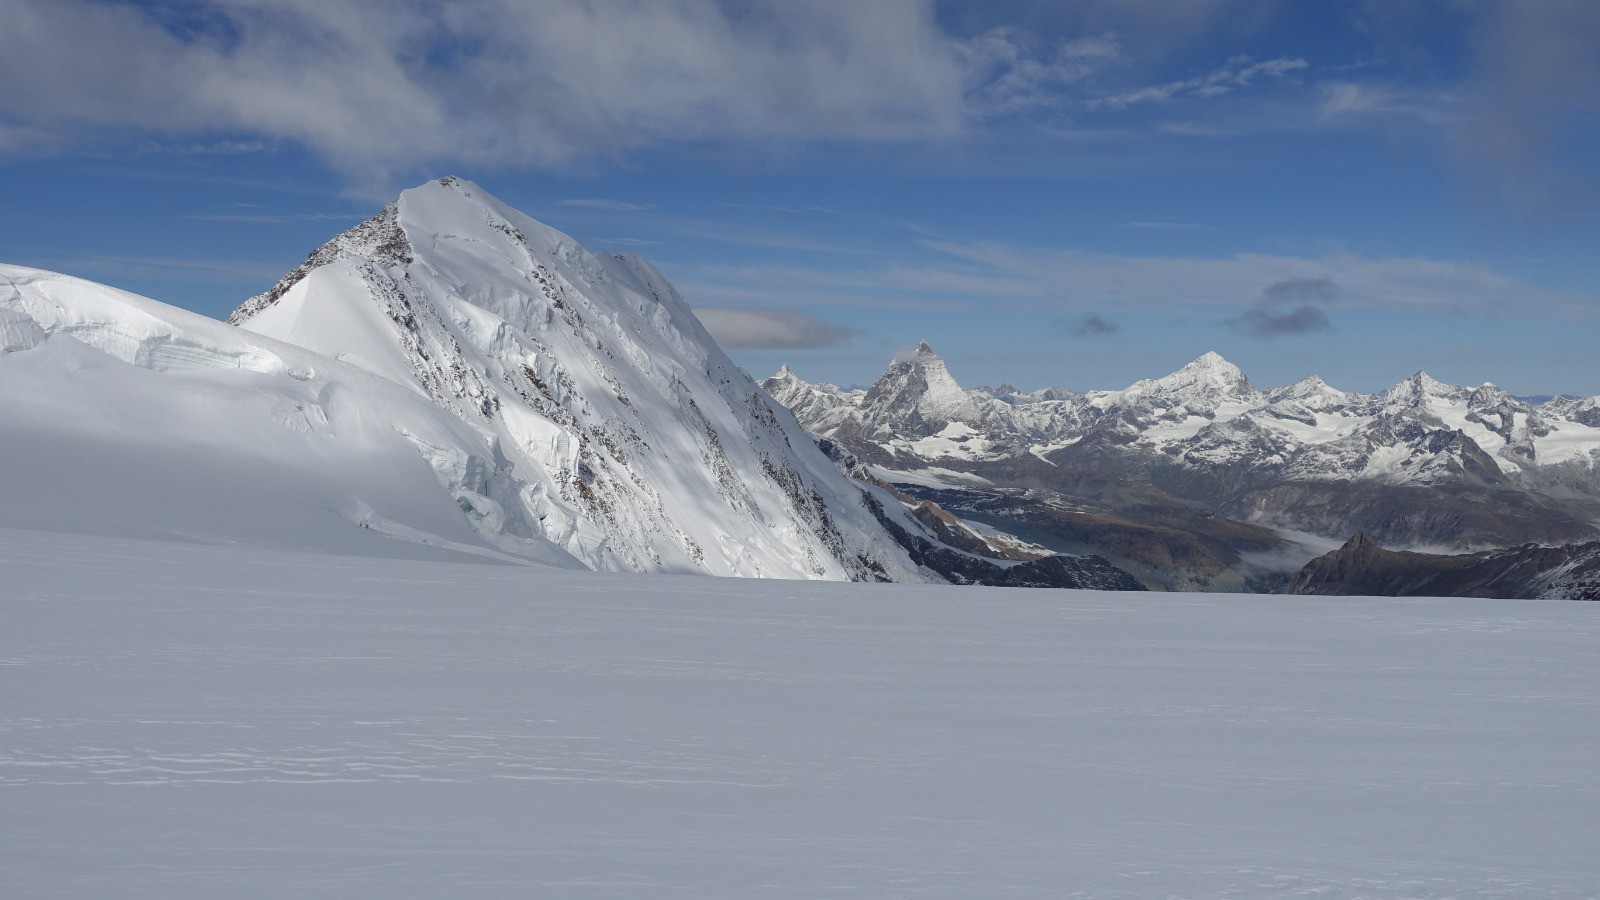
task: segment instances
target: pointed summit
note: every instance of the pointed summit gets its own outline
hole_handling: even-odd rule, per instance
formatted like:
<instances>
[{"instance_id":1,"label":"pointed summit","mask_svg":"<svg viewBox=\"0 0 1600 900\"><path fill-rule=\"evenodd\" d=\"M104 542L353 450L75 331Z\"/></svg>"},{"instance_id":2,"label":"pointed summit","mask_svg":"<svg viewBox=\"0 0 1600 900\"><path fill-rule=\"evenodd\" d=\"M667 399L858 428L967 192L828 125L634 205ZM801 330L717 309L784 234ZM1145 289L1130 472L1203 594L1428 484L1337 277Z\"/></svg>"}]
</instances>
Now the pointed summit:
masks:
<instances>
[{"instance_id":1,"label":"pointed summit","mask_svg":"<svg viewBox=\"0 0 1600 900\"><path fill-rule=\"evenodd\" d=\"M660 272L639 258L591 253L571 237L520 212L469 181L448 177L406 190L378 216L335 238L267 293L248 301L233 318L243 329L323 353L414 390L469 429L494 436L494 459L425 446L421 452L490 538L552 542L592 568L843 578L869 575L858 558L846 546L881 541L882 526L831 462L770 408L766 394L711 341L694 313ZM735 549L726 534L745 535Z\"/></svg>"},{"instance_id":2,"label":"pointed summit","mask_svg":"<svg viewBox=\"0 0 1600 900\"><path fill-rule=\"evenodd\" d=\"M1208 351L1199 357L1187 364L1178 371L1182 373L1208 374L1217 377L1235 380L1245 378L1244 374L1240 368L1214 351Z\"/></svg>"},{"instance_id":3,"label":"pointed summit","mask_svg":"<svg viewBox=\"0 0 1600 900\"><path fill-rule=\"evenodd\" d=\"M1140 402L1167 407L1185 407L1193 413L1203 414L1227 403L1258 403L1264 398L1239 368L1215 352L1207 352L1176 371L1161 378L1137 382L1122 394L1127 399L1138 398Z\"/></svg>"},{"instance_id":4,"label":"pointed summit","mask_svg":"<svg viewBox=\"0 0 1600 900\"><path fill-rule=\"evenodd\" d=\"M1467 389L1438 381L1422 370L1418 371L1386 392L1383 398L1384 406L1391 408L1418 408L1434 402L1449 404L1464 402L1471 392Z\"/></svg>"},{"instance_id":5,"label":"pointed summit","mask_svg":"<svg viewBox=\"0 0 1600 900\"><path fill-rule=\"evenodd\" d=\"M1364 532L1355 532L1339 550L1343 553L1355 553L1370 554L1377 550L1382 549Z\"/></svg>"},{"instance_id":6,"label":"pointed summit","mask_svg":"<svg viewBox=\"0 0 1600 900\"><path fill-rule=\"evenodd\" d=\"M886 433L900 432L922 434L936 433L951 422L980 423L984 417L981 409L951 375L944 361L924 339L913 351L903 350L896 355L889 366L863 397L862 408L865 421Z\"/></svg>"},{"instance_id":7,"label":"pointed summit","mask_svg":"<svg viewBox=\"0 0 1600 900\"><path fill-rule=\"evenodd\" d=\"M1307 409L1318 410L1341 405L1360 399L1360 395L1353 395L1333 387L1318 376L1312 375L1291 384L1272 389L1266 395L1269 402L1273 404L1297 404Z\"/></svg>"},{"instance_id":8,"label":"pointed summit","mask_svg":"<svg viewBox=\"0 0 1600 900\"><path fill-rule=\"evenodd\" d=\"M925 340L921 340L915 348L900 347L891 359L890 368L914 365L920 366L929 363L942 364L942 359Z\"/></svg>"}]
</instances>

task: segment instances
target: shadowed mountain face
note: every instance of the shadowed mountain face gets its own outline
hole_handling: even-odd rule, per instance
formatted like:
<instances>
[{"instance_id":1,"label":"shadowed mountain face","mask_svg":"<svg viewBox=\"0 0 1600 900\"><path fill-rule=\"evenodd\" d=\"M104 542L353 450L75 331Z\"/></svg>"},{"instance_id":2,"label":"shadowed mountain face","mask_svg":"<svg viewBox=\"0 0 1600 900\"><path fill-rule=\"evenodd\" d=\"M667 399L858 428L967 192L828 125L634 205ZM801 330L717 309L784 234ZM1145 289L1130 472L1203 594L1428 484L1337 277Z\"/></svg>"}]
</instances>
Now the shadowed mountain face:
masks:
<instances>
[{"instance_id":1,"label":"shadowed mountain face","mask_svg":"<svg viewBox=\"0 0 1600 900\"><path fill-rule=\"evenodd\" d=\"M1445 596L1520 599L1530 598L1600 599L1600 542L1555 547L1527 546L1468 554L1447 555L1385 550L1364 534L1357 534L1340 548L1310 562L1281 589L1281 593L1307 595L1414 596Z\"/></svg>"},{"instance_id":2,"label":"shadowed mountain face","mask_svg":"<svg viewBox=\"0 0 1600 900\"><path fill-rule=\"evenodd\" d=\"M1529 404L1491 385L1469 388L1443 384L1420 372L1377 396L1343 392L1314 377L1264 392L1228 361L1210 352L1173 373L1114 391L962 389L933 349L924 344L912 355L896 359L873 387L854 391L804 382L786 367L762 385L810 430L847 447L877 477L961 515L1006 526L1043 546L1103 554L1153 586L1188 589L1266 589L1352 532L1363 531L1385 545L1470 550L1538 543L1577 543L1600 538L1600 398Z\"/></svg>"}]
</instances>

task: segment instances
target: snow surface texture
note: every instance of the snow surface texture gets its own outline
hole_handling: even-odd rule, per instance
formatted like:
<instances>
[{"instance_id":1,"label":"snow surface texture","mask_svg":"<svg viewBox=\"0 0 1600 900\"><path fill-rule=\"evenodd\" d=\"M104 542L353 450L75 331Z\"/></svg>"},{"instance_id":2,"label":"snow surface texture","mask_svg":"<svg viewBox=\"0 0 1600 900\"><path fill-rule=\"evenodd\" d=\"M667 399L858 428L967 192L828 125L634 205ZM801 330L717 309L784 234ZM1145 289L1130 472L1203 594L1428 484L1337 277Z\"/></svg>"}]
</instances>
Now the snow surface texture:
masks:
<instances>
[{"instance_id":1,"label":"snow surface texture","mask_svg":"<svg viewBox=\"0 0 1600 900\"><path fill-rule=\"evenodd\" d=\"M17 476L0 481L0 525L258 544L391 556L475 554L567 567L783 578L938 580L913 564L865 504L863 486L841 475L794 420L720 351L663 275L639 258L598 256L461 181L446 179L406 192L381 214L322 247L274 288L234 313L240 329L108 287L33 269L0 265L0 464ZM924 529L883 493L878 502L910 532Z\"/></svg>"},{"instance_id":2,"label":"snow surface texture","mask_svg":"<svg viewBox=\"0 0 1600 900\"><path fill-rule=\"evenodd\" d=\"M0 731L0 881L9 897L731 897L1571 897L1600 893L1600 757L1600 606L1579 603L1122 594L634 576L493 565L387 560L0 529Z\"/></svg>"}]
</instances>

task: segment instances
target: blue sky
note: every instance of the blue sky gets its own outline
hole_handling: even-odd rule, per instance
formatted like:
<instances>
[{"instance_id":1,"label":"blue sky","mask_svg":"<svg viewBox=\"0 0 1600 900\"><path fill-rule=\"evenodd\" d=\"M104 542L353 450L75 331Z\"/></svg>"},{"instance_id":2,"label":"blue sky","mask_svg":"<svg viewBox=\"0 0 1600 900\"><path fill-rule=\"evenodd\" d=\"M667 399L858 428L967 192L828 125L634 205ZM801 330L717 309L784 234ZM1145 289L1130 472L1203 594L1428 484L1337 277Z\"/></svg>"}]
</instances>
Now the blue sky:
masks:
<instances>
[{"instance_id":1,"label":"blue sky","mask_svg":"<svg viewBox=\"0 0 1600 900\"><path fill-rule=\"evenodd\" d=\"M898 348L928 339L965 384L1117 388L1216 349L1266 387L1314 373L1345 389L1379 390L1419 368L1454 383L1496 382L1518 393L1600 393L1600 5L1589 0L1436 0L1013 2L762 2L758 0L461 0L448 4L359 0L0 0L10 39L0 72L0 260L70 272L220 317L404 187L445 174L461 175L598 250L637 252L660 264L740 363L760 378L787 360L804 378L869 383Z\"/></svg>"}]
</instances>

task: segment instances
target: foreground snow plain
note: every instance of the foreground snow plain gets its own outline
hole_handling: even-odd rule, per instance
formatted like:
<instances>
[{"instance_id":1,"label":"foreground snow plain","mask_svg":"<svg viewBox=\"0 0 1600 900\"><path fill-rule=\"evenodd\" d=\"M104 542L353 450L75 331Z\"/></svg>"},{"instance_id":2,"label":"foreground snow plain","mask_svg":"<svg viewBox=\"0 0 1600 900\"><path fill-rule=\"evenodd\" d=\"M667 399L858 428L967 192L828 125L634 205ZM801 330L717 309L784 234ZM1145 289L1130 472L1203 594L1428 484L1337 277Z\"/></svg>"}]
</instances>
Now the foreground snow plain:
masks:
<instances>
[{"instance_id":1,"label":"foreground snow plain","mask_svg":"<svg viewBox=\"0 0 1600 900\"><path fill-rule=\"evenodd\" d=\"M1588 897L1600 892L1600 605L1561 602L1124 594L619 575L516 566L463 555L460 562L403 560L0 528L0 882L12 897L1263 897Z\"/></svg>"}]
</instances>

